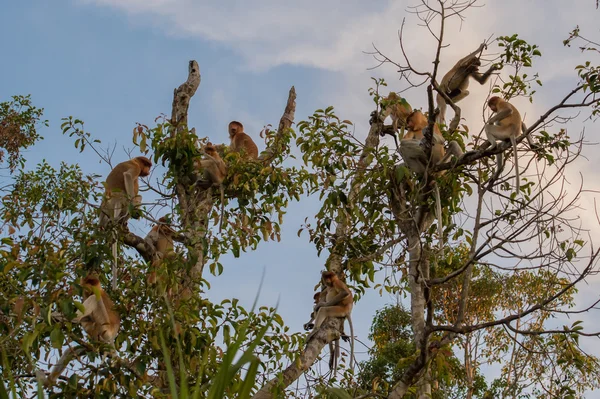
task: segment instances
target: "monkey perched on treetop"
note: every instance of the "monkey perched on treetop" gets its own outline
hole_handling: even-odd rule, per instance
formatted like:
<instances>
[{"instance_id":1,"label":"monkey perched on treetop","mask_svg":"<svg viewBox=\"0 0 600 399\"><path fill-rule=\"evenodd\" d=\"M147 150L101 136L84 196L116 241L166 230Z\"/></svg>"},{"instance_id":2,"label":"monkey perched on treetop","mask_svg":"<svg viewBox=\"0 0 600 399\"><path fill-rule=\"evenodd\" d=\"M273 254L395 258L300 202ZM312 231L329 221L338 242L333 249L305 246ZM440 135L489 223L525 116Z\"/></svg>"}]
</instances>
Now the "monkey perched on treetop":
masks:
<instances>
[{"instance_id":1,"label":"monkey perched on treetop","mask_svg":"<svg viewBox=\"0 0 600 399\"><path fill-rule=\"evenodd\" d=\"M244 128L241 122L235 121L231 121L228 127L229 135L231 140L230 149L235 152L245 153L246 157L253 159L258 159L258 149L251 137L244 132Z\"/></svg>"}]
</instances>

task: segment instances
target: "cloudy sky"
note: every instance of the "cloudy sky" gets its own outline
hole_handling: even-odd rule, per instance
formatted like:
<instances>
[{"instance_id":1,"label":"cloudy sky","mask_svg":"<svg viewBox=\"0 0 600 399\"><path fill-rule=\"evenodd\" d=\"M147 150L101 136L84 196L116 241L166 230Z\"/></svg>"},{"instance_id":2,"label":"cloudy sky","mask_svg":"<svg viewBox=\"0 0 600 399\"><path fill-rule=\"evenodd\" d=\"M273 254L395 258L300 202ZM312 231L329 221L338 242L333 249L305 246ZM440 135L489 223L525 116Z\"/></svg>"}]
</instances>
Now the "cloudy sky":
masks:
<instances>
[{"instance_id":1,"label":"cloudy sky","mask_svg":"<svg viewBox=\"0 0 600 399\"><path fill-rule=\"evenodd\" d=\"M3 40L0 67L0 102L15 94L31 94L36 105L44 108L51 127L41 132L47 139L27 154L30 167L42 159L57 167L62 160L80 164L86 172L106 175L110 169L88 154L75 151L71 140L60 133L60 118L71 115L85 120L87 129L108 144L117 144L115 159L125 158L125 149L131 149L131 131L136 121L151 125L158 114L171 112L172 90L187 77L187 61L198 60L203 81L190 106L190 125L215 142L227 142L226 125L232 119L243 121L247 132L255 137L266 123L278 124L290 86L295 85L298 94L296 120L304 119L316 109L334 104L340 117L355 121L358 135L365 133L372 103L367 93L372 77L385 77L393 91L404 89L391 65L369 71L377 62L365 52L372 50L372 43L392 59L400 61L397 31L405 18L406 52L420 69L430 68L434 47L430 35L406 9L416 1L306 0L302 2L261 1L141 0L32 0L6 2L0 15L0 33ZM534 66L544 83L533 104L519 104L529 122L563 97L576 80L573 67L590 55L583 56L574 48L563 48L562 41L577 24L585 35L600 41L600 14L593 0L506 0L489 2L485 7L471 9L462 23L455 21L448 26L441 70L445 71L460 57L473 50L487 37L517 33L528 42L539 45L544 58ZM291 205L285 220L283 242L262 244L259 250L238 260L225 260L226 271L220 278L209 278L212 284L211 297L216 300L236 295L248 306L252 303L263 269L266 273L260 304L276 304L293 332L300 330L310 312L312 291L326 257L319 258L305 236L298 238L295 233L306 216L312 216L316 210L314 201ZM371 293L354 308L357 337L366 342L373 311L396 299ZM572 173L577 187L582 172L586 188L599 189L597 174L600 161L588 147L583 153L589 158L578 163ZM481 120L480 102L488 87L470 84L471 95L461 103L467 120ZM414 107L425 106L425 92L421 89L405 93ZM583 124L570 134L576 137L585 126L588 141L598 142L598 132ZM593 196L583 201L587 211L592 211ZM137 234L144 234L146 227L140 226Z\"/></svg>"}]
</instances>

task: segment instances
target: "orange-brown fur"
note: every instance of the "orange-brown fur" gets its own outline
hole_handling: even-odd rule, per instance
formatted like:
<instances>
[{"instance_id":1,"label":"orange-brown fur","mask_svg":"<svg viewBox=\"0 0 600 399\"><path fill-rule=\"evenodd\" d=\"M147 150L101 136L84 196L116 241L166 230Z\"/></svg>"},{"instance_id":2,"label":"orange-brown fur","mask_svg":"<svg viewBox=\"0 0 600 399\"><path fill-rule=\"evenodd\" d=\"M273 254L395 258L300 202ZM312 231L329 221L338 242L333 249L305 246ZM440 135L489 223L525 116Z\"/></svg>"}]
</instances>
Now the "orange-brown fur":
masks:
<instances>
[{"instance_id":1,"label":"orange-brown fur","mask_svg":"<svg viewBox=\"0 0 600 399\"><path fill-rule=\"evenodd\" d=\"M228 127L229 135L231 140L230 149L235 152L245 152L246 157L253 159L258 159L258 149L251 137L244 132L243 124L237 121L231 121Z\"/></svg>"},{"instance_id":2,"label":"orange-brown fur","mask_svg":"<svg viewBox=\"0 0 600 399\"><path fill-rule=\"evenodd\" d=\"M345 283L341 281L335 273L330 271L326 271L322 273L322 281L325 286L326 294L325 302L322 297L323 291L319 294L319 302L315 305L316 315L314 330L309 335L307 339L311 338L321 326L324 321L329 317L343 317L347 319L349 323L351 332L351 348L350 367L352 367L354 354L354 332L351 317L351 313L353 306L353 295Z\"/></svg>"},{"instance_id":3,"label":"orange-brown fur","mask_svg":"<svg viewBox=\"0 0 600 399\"><path fill-rule=\"evenodd\" d=\"M74 322L79 322L90 337L94 340L101 341L107 343L112 343L117 335L120 324L120 318L118 314L114 309L114 305L112 301L102 288L97 277L90 275L82 280L82 284L86 296L83 305L85 308L85 313L77 312L77 316ZM100 300L96 297L94 290L99 291L100 295Z\"/></svg>"},{"instance_id":4,"label":"orange-brown fur","mask_svg":"<svg viewBox=\"0 0 600 399\"><path fill-rule=\"evenodd\" d=\"M488 106L496 114L489 119L484 128L492 149L496 147L496 141L510 139L513 148L515 165L516 191L520 193L520 187L516 138L522 133L522 121L520 113L513 105L497 96L493 96L488 101ZM497 173L499 173L503 165L503 153L497 154Z\"/></svg>"},{"instance_id":5,"label":"orange-brown fur","mask_svg":"<svg viewBox=\"0 0 600 399\"><path fill-rule=\"evenodd\" d=\"M169 225L165 217L161 217L158 221L160 223L153 226L151 230L146 237L146 240L149 240L155 246L156 250L161 258L164 258L168 253L172 252L174 247L173 242L173 236L175 232L173 230Z\"/></svg>"}]
</instances>

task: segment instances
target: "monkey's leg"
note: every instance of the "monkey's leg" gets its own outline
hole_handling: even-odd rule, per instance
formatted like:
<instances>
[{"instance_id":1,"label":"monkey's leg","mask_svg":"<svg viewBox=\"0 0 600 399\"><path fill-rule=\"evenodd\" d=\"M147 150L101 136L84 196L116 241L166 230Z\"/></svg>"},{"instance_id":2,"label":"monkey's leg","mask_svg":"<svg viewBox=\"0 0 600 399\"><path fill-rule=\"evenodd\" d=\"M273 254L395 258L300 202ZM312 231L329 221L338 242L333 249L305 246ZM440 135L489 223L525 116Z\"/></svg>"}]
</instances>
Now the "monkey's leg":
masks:
<instances>
[{"instance_id":1,"label":"monkey's leg","mask_svg":"<svg viewBox=\"0 0 600 399\"><path fill-rule=\"evenodd\" d=\"M399 151L404 161L410 170L418 174L423 174L426 170L426 166L428 161L424 151L420 144L420 140L414 139L403 139L400 143Z\"/></svg>"},{"instance_id":2,"label":"monkey's leg","mask_svg":"<svg viewBox=\"0 0 600 399\"><path fill-rule=\"evenodd\" d=\"M346 307L342 306L329 306L327 307L322 307L318 310L315 322L315 326L313 330L307 337L307 340L311 339L314 335L319 329L324 321L329 317L345 317L347 313Z\"/></svg>"},{"instance_id":3,"label":"monkey's leg","mask_svg":"<svg viewBox=\"0 0 600 399\"><path fill-rule=\"evenodd\" d=\"M457 160L461 158L464 154L461 148L457 142L453 140L448 143L448 147L446 153L442 159L438 164L442 164L447 162L451 157L453 154L457 159Z\"/></svg>"},{"instance_id":4,"label":"monkey's leg","mask_svg":"<svg viewBox=\"0 0 600 399\"><path fill-rule=\"evenodd\" d=\"M498 126L493 125L489 124L486 124L484 128L485 133L487 138L490 145L489 149L493 149L496 147L497 141L499 138Z\"/></svg>"},{"instance_id":5,"label":"monkey's leg","mask_svg":"<svg viewBox=\"0 0 600 399\"><path fill-rule=\"evenodd\" d=\"M469 95L469 91L467 90L456 89L451 92L448 95L455 104Z\"/></svg>"},{"instance_id":6,"label":"monkey's leg","mask_svg":"<svg viewBox=\"0 0 600 399\"><path fill-rule=\"evenodd\" d=\"M438 107L439 108L439 112L436 119L436 122L440 124L444 124L445 122L446 103L444 98L438 93L436 97L437 108Z\"/></svg>"},{"instance_id":7,"label":"monkey's leg","mask_svg":"<svg viewBox=\"0 0 600 399\"><path fill-rule=\"evenodd\" d=\"M537 144L533 142L533 139L531 138L531 134L527 132L527 127L523 121L521 125L522 133L526 135L525 136L531 149L535 151L540 149L540 145Z\"/></svg>"},{"instance_id":8,"label":"monkey's leg","mask_svg":"<svg viewBox=\"0 0 600 399\"><path fill-rule=\"evenodd\" d=\"M113 241L111 247L113 257L112 274L112 282L111 286L113 290L116 290L117 286L118 262L118 249L117 242L118 236L115 229L116 227L117 221L120 215L120 209L115 206L112 220L114 221L113 229L112 233L113 237Z\"/></svg>"}]
</instances>

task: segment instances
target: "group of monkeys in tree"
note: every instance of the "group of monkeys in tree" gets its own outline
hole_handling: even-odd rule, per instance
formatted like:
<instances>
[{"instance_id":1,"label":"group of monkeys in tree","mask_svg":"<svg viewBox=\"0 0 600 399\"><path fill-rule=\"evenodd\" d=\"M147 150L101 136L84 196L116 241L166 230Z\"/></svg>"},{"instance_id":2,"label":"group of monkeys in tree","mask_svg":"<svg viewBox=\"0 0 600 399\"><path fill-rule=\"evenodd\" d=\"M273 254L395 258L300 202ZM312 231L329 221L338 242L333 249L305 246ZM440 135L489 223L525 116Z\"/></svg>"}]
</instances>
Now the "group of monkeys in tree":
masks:
<instances>
[{"instance_id":1,"label":"group of monkeys in tree","mask_svg":"<svg viewBox=\"0 0 600 399\"><path fill-rule=\"evenodd\" d=\"M468 88L470 76L483 86L498 67L494 64L483 74L479 72L481 54L487 46L483 42L478 49L458 61L444 76L439 86L439 90L445 94L437 93L436 100L439 111L433 127L433 135L430 158L426 156L423 131L428 126L428 119L418 110L413 111L411 107L404 99L400 99L396 92L391 92L386 99L389 105L384 108L381 115L382 120L391 116L394 137L400 126L400 140L399 151L408 168L418 175L424 175L428 168L447 162L453 154L457 159L465 155L456 141L449 141L447 148L444 147L445 141L437 124L444 124L446 108L446 97L455 103L463 99L469 94ZM492 150L495 148L498 140L511 140L514 156L516 182L515 187L518 194L520 190L519 172L516 140L526 129L519 112L513 105L497 96L493 96L488 100L487 104L494 114L483 127ZM497 156L497 174L503 169L504 155L500 152ZM526 137L530 146L537 148L528 134ZM404 136L404 127L408 130Z\"/></svg>"},{"instance_id":2,"label":"group of monkeys in tree","mask_svg":"<svg viewBox=\"0 0 600 399\"><path fill-rule=\"evenodd\" d=\"M424 130L429 122L421 111L413 110L405 100L401 101L396 93L391 92L387 98L388 104L382 111L381 120L391 115L394 133L401 127L399 149L405 163L415 174L424 175L430 167L446 162L453 155L459 158L464 154L457 142L451 141L447 147L437 123L445 123L446 98L438 92L436 100L440 112L433 128L431 155L427 158L424 146ZM125 225L132 211L141 204L138 179L149 175L152 164L148 158L142 156L117 164L107 177L105 197L101 205L100 226L105 228L111 224ZM350 337L343 333L343 323L340 338L351 341L350 367L352 367L354 353L354 335L351 314L353 303L353 295L347 286L334 272L324 271L321 277L321 291L314 295L315 306L309 322L304 325L305 330L313 329L306 339L311 339L328 317L347 318L350 325ZM97 276L89 275L81 281L85 291L84 312L79 311L73 321L81 323L83 328L92 339L107 343L113 343L121 322L111 300L101 287ZM519 174L515 139L525 130L519 111L510 103L494 95L486 103L495 114L486 122L484 130L493 149L498 140L510 139L515 157L516 188L519 192ZM479 73L481 53L486 46L484 42L477 50L458 61L443 78L439 88L454 104L467 96L470 76L483 85L496 68L493 64L484 74ZM198 183L203 187L220 186L223 201L223 190L222 183L227 174L227 166L211 142L204 147L204 158L197 161L195 165L202 173ZM258 149L255 143L244 131L241 122L233 121L229 123L230 151L239 152L251 159L258 159ZM147 234L146 241L154 246L160 259L173 250L173 231L164 217ZM339 351L339 339L329 342L330 354L329 366L332 370L336 368ZM116 288L117 265L116 260L116 237L113 241L113 289ZM497 154L497 171L502 170L503 159L502 154ZM534 147L531 138L527 136L529 144Z\"/></svg>"},{"instance_id":3,"label":"group of monkeys in tree","mask_svg":"<svg viewBox=\"0 0 600 399\"><path fill-rule=\"evenodd\" d=\"M117 225L126 226L130 216L135 217L131 212L140 206L142 198L139 194L139 185L138 178L149 176L152 162L144 156L139 156L116 165L106 178L104 199L100 207L100 227L104 228ZM91 274L82 280L85 298L83 305L85 312L78 311L74 322L80 323L89 336L94 340L106 343L113 343L120 325L120 318L114 307L113 302L102 288L97 275ZM220 187L227 174L227 166L211 142L204 147L204 158L195 163L201 175L200 184ZM174 250L173 237L175 233L165 217L161 217L148 234L144 240L155 248L157 256L161 259ZM245 133L243 125L237 121L229 122L230 151L237 152L246 158L254 160L258 158L258 148L250 136ZM116 236L112 241L113 260L112 281L116 290L117 274Z\"/></svg>"},{"instance_id":4,"label":"group of monkeys in tree","mask_svg":"<svg viewBox=\"0 0 600 399\"><path fill-rule=\"evenodd\" d=\"M444 123L446 107L445 96L455 103L463 99L469 94L468 88L470 76L483 86L497 68L494 64L483 74L479 73L480 58L486 44L482 43L478 49L461 59L444 76L438 88L446 95L438 93L436 99L439 111L433 130L430 157L426 156L424 131L428 125L428 119L421 111L412 109L408 103L394 92L390 93L386 99L387 106L382 109L381 121L390 116L392 120L393 135L400 129L400 140L399 151L408 168L416 174L422 176L433 166L447 162L453 154L457 159L465 155L456 141L450 141L447 146L438 125ZM348 319L351 331L350 337L344 334L343 323L340 338L351 341L350 368L353 362L354 342L353 325L350 317L353 305L353 294L334 272L328 271L322 273L322 290L314 295L315 304L311 320L303 326L307 330L314 328L307 338L311 338L327 317L339 317ZM516 192L520 191L516 138L527 130L518 111L513 105L497 96L492 96L487 103L494 114L486 123L484 129L492 150L496 147L498 140L510 139L515 158ZM336 366L339 353L339 338L329 343L330 354L329 367L333 370ZM503 169L503 153L497 154L497 175ZM528 143L533 148L537 147L527 134ZM439 218L442 211L438 211Z\"/></svg>"}]
</instances>

